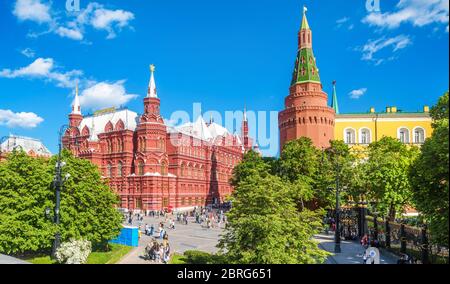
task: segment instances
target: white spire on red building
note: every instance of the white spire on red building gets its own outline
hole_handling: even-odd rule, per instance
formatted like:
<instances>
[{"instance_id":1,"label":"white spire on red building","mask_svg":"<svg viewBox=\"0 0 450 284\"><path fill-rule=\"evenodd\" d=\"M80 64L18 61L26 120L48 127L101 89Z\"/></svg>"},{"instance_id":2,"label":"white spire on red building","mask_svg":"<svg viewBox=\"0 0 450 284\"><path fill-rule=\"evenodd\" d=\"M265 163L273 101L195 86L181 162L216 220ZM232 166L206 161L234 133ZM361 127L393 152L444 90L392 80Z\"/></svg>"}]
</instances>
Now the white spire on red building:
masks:
<instances>
[{"instance_id":1,"label":"white spire on red building","mask_svg":"<svg viewBox=\"0 0 450 284\"><path fill-rule=\"evenodd\" d=\"M245 121L247 121L246 106L244 106L243 121L247 122Z\"/></svg>"},{"instance_id":2,"label":"white spire on red building","mask_svg":"<svg viewBox=\"0 0 450 284\"><path fill-rule=\"evenodd\" d=\"M76 83L76 87L75 98L72 105L72 114L81 114L81 109L79 100L78 91L78 83Z\"/></svg>"},{"instance_id":3,"label":"white spire on red building","mask_svg":"<svg viewBox=\"0 0 450 284\"><path fill-rule=\"evenodd\" d=\"M154 77L155 65L151 64L150 67L150 69L151 75L149 84L148 89L147 97L153 98L157 98L156 84L155 81Z\"/></svg>"}]
</instances>

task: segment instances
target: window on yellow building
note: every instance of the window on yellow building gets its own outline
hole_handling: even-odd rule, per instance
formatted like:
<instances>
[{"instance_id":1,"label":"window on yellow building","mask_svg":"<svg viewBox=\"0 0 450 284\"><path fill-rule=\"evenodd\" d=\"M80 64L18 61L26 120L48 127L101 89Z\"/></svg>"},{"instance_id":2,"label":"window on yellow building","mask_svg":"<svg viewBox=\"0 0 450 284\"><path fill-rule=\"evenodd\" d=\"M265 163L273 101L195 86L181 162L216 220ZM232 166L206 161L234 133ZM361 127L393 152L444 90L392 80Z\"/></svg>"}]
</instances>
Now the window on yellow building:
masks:
<instances>
[{"instance_id":1,"label":"window on yellow building","mask_svg":"<svg viewBox=\"0 0 450 284\"><path fill-rule=\"evenodd\" d=\"M409 134L409 130L406 128L400 128L399 131L398 138L400 141L401 142L406 144L410 143Z\"/></svg>"},{"instance_id":2,"label":"window on yellow building","mask_svg":"<svg viewBox=\"0 0 450 284\"><path fill-rule=\"evenodd\" d=\"M345 132L345 143L348 144L355 144L356 138L356 133L354 129L346 129Z\"/></svg>"},{"instance_id":3,"label":"window on yellow building","mask_svg":"<svg viewBox=\"0 0 450 284\"><path fill-rule=\"evenodd\" d=\"M360 135L360 143L363 144L369 144L371 143L370 130L368 129L362 129Z\"/></svg>"},{"instance_id":4,"label":"window on yellow building","mask_svg":"<svg viewBox=\"0 0 450 284\"><path fill-rule=\"evenodd\" d=\"M417 144L423 144L425 140L425 132L423 128L416 128L414 131L414 143Z\"/></svg>"}]
</instances>

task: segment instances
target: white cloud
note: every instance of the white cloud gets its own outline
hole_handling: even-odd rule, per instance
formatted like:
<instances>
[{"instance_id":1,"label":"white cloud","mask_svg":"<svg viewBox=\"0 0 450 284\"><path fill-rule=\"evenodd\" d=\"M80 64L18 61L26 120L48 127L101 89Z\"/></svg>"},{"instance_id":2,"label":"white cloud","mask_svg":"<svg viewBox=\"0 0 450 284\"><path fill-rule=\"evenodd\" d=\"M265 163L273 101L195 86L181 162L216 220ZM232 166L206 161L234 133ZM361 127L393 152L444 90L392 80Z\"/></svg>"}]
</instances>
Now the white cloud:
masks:
<instances>
[{"instance_id":1,"label":"white cloud","mask_svg":"<svg viewBox=\"0 0 450 284\"><path fill-rule=\"evenodd\" d=\"M344 17L345 18L338 19L336 22L336 24L340 25L338 24L343 24L349 21L349 18L348 17Z\"/></svg>"},{"instance_id":2,"label":"white cloud","mask_svg":"<svg viewBox=\"0 0 450 284\"><path fill-rule=\"evenodd\" d=\"M84 35L88 27L98 30L103 30L107 32L107 39L111 39L116 37L117 32L130 25L135 16L132 12L119 9L115 10L107 9L103 5L96 2L89 3L87 7L77 14L71 13L65 13L69 18L65 20L61 20L62 17L52 17L52 14L63 14L59 11L52 11L51 1L43 3L43 0L16 0L15 6L13 13L20 21L27 20L36 22L40 24L47 23L47 30L39 32L28 32L29 37L38 37L45 34L52 33L64 38L80 41L84 40Z\"/></svg>"},{"instance_id":3,"label":"white cloud","mask_svg":"<svg viewBox=\"0 0 450 284\"><path fill-rule=\"evenodd\" d=\"M352 23L351 22L349 17L344 17L337 20L336 21L336 29L340 29L342 27L346 27L347 30L353 30L354 28L354 24Z\"/></svg>"},{"instance_id":4,"label":"white cloud","mask_svg":"<svg viewBox=\"0 0 450 284\"><path fill-rule=\"evenodd\" d=\"M375 62L376 66L380 64L386 59L379 58L375 58L375 54L384 49L388 47L392 47L392 52L394 53L402 49L403 49L412 44L412 41L409 36L405 35L400 35L393 37L389 38L383 37L376 40L370 40L362 47L356 49L362 52L362 60ZM394 59L391 55L390 59Z\"/></svg>"},{"instance_id":5,"label":"white cloud","mask_svg":"<svg viewBox=\"0 0 450 284\"><path fill-rule=\"evenodd\" d=\"M94 85L82 91L80 98L80 102L81 106L85 108L96 109L109 107L113 106L118 107L124 105L130 101L130 100L135 99L138 95L128 94L127 93L124 86L125 81L121 80L111 84L106 82L101 82Z\"/></svg>"},{"instance_id":6,"label":"white cloud","mask_svg":"<svg viewBox=\"0 0 450 284\"><path fill-rule=\"evenodd\" d=\"M30 112L24 112L14 113L13 111L9 110L4 110L0 109L0 125L5 125L10 128L20 127L23 128L33 128L37 127L40 123L44 121L45 120L34 113Z\"/></svg>"},{"instance_id":7,"label":"white cloud","mask_svg":"<svg viewBox=\"0 0 450 284\"><path fill-rule=\"evenodd\" d=\"M367 92L367 88L359 88L361 89L352 90L349 94L350 98L354 99L358 99L362 96Z\"/></svg>"},{"instance_id":8,"label":"white cloud","mask_svg":"<svg viewBox=\"0 0 450 284\"><path fill-rule=\"evenodd\" d=\"M25 49L24 49L20 51L22 55L23 54L25 56L29 58L31 58L35 57L35 53L34 50L30 49L32 48L27 48Z\"/></svg>"},{"instance_id":9,"label":"white cloud","mask_svg":"<svg viewBox=\"0 0 450 284\"><path fill-rule=\"evenodd\" d=\"M110 10L102 8L95 10L93 17L91 21L92 26L97 29L102 29L108 31L108 39L114 38L116 35L114 29L114 27L121 29L128 25L130 21L134 19L134 14L130 12L122 10Z\"/></svg>"},{"instance_id":10,"label":"white cloud","mask_svg":"<svg viewBox=\"0 0 450 284\"><path fill-rule=\"evenodd\" d=\"M84 36L83 35L81 31L77 29L72 29L64 27L58 27L55 31L55 33L62 37L66 37L70 39L77 40L82 40Z\"/></svg>"},{"instance_id":11,"label":"white cloud","mask_svg":"<svg viewBox=\"0 0 450 284\"><path fill-rule=\"evenodd\" d=\"M361 20L367 24L381 28L393 29L397 28L404 23L410 23L414 26L420 27L434 23L439 24L449 24L449 4L448 0L400 0L396 7L396 11L383 13L371 13Z\"/></svg>"},{"instance_id":12,"label":"white cloud","mask_svg":"<svg viewBox=\"0 0 450 284\"><path fill-rule=\"evenodd\" d=\"M13 13L20 21L30 20L39 23L39 24L51 22L52 18L50 14L50 3L42 3L41 0L17 0L14 6Z\"/></svg>"},{"instance_id":13,"label":"white cloud","mask_svg":"<svg viewBox=\"0 0 450 284\"><path fill-rule=\"evenodd\" d=\"M79 70L75 70L64 72L55 71L56 67L52 58L37 58L36 60L27 66L14 70L8 69L4 69L0 71L0 77L11 78L39 78L50 81L56 81L58 87L66 87L73 88L75 83L76 78L80 77L84 73Z\"/></svg>"}]
</instances>

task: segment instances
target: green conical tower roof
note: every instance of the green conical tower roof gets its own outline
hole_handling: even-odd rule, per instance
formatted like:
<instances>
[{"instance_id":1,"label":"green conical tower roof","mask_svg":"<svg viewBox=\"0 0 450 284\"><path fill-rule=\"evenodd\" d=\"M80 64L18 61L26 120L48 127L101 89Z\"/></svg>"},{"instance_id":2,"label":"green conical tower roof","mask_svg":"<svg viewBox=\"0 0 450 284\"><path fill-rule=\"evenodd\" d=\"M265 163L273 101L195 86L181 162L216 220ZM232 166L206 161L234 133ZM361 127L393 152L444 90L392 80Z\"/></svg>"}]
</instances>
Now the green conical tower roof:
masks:
<instances>
[{"instance_id":1,"label":"green conical tower roof","mask_svg":"<svg viewBox=\"0 0 450 284\"><path fill-rule=\"evenodd\" d=\"M337 115L338 113L339 115L339 109L337 97L336 88L336 81L333 81L333 86L332 103L332 107Z\"/></svg>"},{"instance_id":2,"label":"green conical tower roof","mask_svg":"<svg viewBox=\"0 0 450 284\"><path fill-rule=\"evenodd\" d=\"M315 82L320 83L319 70L316 65L316 60L314 56L312 48L312 43L307 45L299 48L295 64L291 86L298 83L309 82ZM307 20L306 13L307 9L304 6L302 23L300 33L306 38L310 38L312 33Z\"/></svg>"}]
</instances>

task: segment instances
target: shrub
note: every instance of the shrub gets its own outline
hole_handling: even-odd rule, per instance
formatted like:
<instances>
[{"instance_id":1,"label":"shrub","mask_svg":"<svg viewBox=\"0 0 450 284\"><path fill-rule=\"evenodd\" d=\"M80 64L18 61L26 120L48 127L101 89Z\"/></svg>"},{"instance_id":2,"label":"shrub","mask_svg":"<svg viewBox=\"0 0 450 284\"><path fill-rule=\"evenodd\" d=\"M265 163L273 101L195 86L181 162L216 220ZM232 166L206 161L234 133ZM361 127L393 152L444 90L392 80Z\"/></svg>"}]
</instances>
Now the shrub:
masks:
<instances>
[{"instance_id":1,"label":"shrub","mask_svg":"<svg viewBox=\"0 0 450 284\"><path fill-rule=\"evenodd\" d=\"M82 240L84 239L78 240L72 239L68 242L65 242L57 249L56 256L58 263L69 264L81 264L86 263L88 257L91 252L91 242L87 240Z\"/></svg>"}]
</instances>

